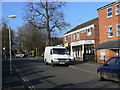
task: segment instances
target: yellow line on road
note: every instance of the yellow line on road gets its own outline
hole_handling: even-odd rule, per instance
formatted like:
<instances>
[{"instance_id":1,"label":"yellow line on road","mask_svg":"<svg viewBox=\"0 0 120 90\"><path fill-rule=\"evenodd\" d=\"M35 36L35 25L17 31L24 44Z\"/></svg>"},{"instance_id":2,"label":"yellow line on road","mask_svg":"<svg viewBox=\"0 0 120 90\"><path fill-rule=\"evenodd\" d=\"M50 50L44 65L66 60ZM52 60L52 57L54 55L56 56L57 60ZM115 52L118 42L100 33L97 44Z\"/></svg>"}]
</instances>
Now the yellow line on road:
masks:
<instances>
[{"instance_id":1,"label":"yellow line on road","mask_svg":"<svg viewBox=\"0 0 120 90\"><path fill-rule=\"evenodd\" d=\"M13 63L13 67L14 66L16 70L19 74L24 82L28 85L28 89L29 88L32 90L37 90L35 88L25 76L21 73L19 69L17 69L17 68Z\"/></svg>"}]
</instances>

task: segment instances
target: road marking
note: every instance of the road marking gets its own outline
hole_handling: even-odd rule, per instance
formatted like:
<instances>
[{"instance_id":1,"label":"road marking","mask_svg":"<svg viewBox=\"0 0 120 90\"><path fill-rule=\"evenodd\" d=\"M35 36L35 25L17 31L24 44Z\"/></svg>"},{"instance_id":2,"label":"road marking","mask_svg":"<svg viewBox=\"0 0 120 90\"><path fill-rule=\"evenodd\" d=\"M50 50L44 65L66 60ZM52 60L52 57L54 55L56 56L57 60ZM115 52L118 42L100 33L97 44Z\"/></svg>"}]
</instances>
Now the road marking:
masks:
<instances>
[{"instance_id":1,"label":"road marking","mask_svg":"<svg viewBox=\"0 0 120 90\"><path fill-rule=\"evenodd\" d=\"M97 74L95 73L94 72L83 69L81 69L77 67L70 65L69 67L74 69L86 72L93 74Z\"/></svg>"},{"instance_id":2,"label":"road marking","mask_svg":"<svg viewBox=\"0 0 120 90\"><path fill-rule=\"evenodd\" d=\"M14 68L15 66L16 72L18 72L24 82L27 84L28 88L30 88L32 90L37 90L35 88L25 76L21 73L19 69L17 69L17 68L13 63Z\"/></svg>"}]
</instances>

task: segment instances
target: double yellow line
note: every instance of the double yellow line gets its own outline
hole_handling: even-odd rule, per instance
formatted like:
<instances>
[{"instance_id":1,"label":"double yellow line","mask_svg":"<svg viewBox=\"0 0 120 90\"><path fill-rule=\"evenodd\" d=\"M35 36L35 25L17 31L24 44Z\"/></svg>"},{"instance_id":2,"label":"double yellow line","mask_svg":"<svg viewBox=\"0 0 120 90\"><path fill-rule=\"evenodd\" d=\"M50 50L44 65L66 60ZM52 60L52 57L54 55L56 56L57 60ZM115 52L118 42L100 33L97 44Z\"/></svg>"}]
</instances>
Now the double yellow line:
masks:
<instances>
[{"instance_id":1,"label":"double yellow line","mask_svg":"<svg viewBox=\"0 0 120 90\"><path fill-rule=\"evenodd\" d=\"M37 90L35 88L25 76L18 70L14 64L12 65L15 67L16 73L17 71L20 76L22 80L23 80L30 90Z\"/></svg>"}]
</instances>

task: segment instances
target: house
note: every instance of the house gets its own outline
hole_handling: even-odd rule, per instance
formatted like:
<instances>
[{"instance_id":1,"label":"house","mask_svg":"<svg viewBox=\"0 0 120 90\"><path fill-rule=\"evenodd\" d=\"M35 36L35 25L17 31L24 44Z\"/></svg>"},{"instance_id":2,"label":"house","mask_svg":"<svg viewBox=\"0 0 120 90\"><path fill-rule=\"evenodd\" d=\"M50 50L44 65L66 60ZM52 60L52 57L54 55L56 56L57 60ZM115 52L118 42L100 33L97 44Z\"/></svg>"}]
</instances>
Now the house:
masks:
<instances>
[{"instance_id":1,"label":"house","mask_svg":"<svg viewBox=\"0 0 120 90\"><path fill-rule=\"evenodd\" d=\"M96 47L95 48L97 51L97 58L98 62L103 63L111 57L119 55L120 51L120 1L116 1L116 2L111 3L105 6L101 7L97 9L98 13L99 17L98 15L99 23L99 42L100 44Z\"/></svg>"},{"instance_id":2,"label":"house","mask_svg":"<svg viewBox=\"0 0 120 90\"><path fill-rule=\"evenodd\" d=\"M72 56L73 56L77 59L83 60L83 56L86 54L89 54L94 55L95 53L93 49L93 48L99 44L99 40L98 36L99 38L98 29L99 29L98 26L99 28L98 23L99 25L98 20L98 18L95 18L91 20L77 26L69 31L63 35L63 43L65 48L66 46L68 53Z\"/></svg>"}]
</instances>

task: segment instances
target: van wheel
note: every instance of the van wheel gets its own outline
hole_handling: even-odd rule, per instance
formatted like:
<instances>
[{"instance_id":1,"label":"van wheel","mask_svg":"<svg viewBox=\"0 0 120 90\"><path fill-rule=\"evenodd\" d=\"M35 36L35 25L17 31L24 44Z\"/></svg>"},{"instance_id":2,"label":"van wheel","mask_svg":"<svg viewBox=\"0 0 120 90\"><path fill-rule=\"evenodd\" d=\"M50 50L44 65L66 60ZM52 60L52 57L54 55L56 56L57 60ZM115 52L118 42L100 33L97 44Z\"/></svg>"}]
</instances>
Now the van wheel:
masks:
<instances>
[{"instance_id":1,"label":"van wheel","mask_svg":"<svg viewBox=\"0 0 120 90\"><path fill-rule=\"evenodd\" d=\"M48 63L45 58L45 64L48 65Z\"/></svg>"},{"instance_id":2,"label":"van wheel","mask_svg":"<svg viewBox=\"0 0 120 90\"><path fill-rule=\"evenodd\" d=\"M51 63L52 67L54 67L54 64L52 60Z\"/></svg>"}]
</instances>

